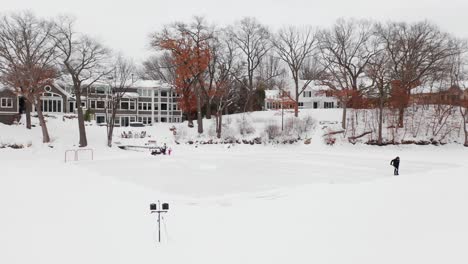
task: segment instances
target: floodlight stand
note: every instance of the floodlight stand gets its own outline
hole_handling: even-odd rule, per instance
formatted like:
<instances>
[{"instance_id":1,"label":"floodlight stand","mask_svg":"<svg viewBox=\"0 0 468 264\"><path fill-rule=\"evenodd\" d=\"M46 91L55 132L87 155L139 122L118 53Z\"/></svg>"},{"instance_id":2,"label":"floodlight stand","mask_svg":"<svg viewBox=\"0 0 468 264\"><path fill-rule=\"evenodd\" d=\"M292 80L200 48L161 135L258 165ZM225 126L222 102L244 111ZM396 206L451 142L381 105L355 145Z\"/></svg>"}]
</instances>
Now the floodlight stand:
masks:
<instances>
[{"instance_id":1,"label":"floodlight stand","mask_svg":"<svg viewBox=\"0 0 468 264\"><path fill-rule=\"evenodd\" d=\"M151 213L158 213L158 241L160 244L161 240L161 213L167 213L167 210L152 210ZM158 201L158 208L161 208L160 201Z\"/></svg>"}]
</instances>

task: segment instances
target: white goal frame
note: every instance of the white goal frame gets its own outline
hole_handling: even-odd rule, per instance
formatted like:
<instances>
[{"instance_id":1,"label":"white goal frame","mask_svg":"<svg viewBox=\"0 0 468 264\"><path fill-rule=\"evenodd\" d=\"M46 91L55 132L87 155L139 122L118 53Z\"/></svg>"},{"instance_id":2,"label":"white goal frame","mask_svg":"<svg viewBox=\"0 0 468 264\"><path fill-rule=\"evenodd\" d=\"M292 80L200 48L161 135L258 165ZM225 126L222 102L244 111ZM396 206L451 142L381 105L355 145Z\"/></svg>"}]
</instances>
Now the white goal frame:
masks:
<instances>
[{"instance_id":1,"label":"white goal frame","mask_svg":"<svg viewBox=\"0 0 468 264\"><path fill-rule=\"evenodd\" d=\"M89 152L91 155L91 160L94 160L94 150L89 148L87 149L70 149L65 151L64 155L64 159L65 163L69 161L79 161L79 153L82 152ZM69 154L68 156L67 154L69 153L73 153L73 159L68 159Z\"/></svg>"}]
</instances>

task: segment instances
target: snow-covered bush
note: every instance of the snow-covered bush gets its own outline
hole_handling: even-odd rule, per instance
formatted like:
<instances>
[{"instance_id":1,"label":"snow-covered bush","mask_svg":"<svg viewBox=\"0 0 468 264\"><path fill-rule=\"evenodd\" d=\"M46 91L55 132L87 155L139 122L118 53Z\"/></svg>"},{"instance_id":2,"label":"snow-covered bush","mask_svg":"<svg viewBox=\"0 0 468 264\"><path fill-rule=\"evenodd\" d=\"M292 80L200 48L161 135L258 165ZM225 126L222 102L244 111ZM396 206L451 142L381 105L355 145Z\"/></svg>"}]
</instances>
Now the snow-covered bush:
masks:
<instances>
[{"instance_id":1,"label":"snow-covered bush","mask_svg":"<svg viewBox=\"0 0 468 264\"><path fill-rule=\"evenodd\" d=\"M240 119L237 120L237 121L239 128L239 133L244 136L247 135L255 133L255 129L252 124L251 121L252 120L249 120L245 114L243 114Z\"/></svg>"},{"instance_id":2,"label":"snow-covered bush","mask_svg":"<svg viewBox=\"0 0 468 264\"><path fill-rule=\"evenodd\" d=\"M213 120L213 121L209 127L207 131L207 135L212 138L216 137L216 123L214 119Z\"/></svg>"},{"instance_id":3,"label":"snow-covered bush","mask_svg":"<svg viewBox=\"0 0 468 264\"><path fill-rule=\"evenodd\" d=\"M234 129L230 126L226 124L225 126L223 123L223 129L222 127L221 135L223 139L234 138L236 137L236 130Z\"/></svg>"},{"instance_id":4,"label":"snow-covered bush","mask_svg":"<svg viewBox=\"0 0 468 264\"><path fill-rule=\"evenodd\" d=\"M281 127L274 123L270 123L265 126L265 130L264 132L266 136L267 136L269 140L272 140L280 136L281 134Z\"/></svg>"},{"instance_id":5,"label":"snow-covered bush","mask_svg":"<svg viewBox=\"0 0 468 264\"><path fill-rule=\"evenodd\" d=\"M188 134L187 127L182 125L176 128L176 132L174 136L174 138L176 141L180 141L185 139L186 138Z\"/></svg>"},{"instance_id":6,"label":"snow-covered bush","mask_svg":"<svg viewBox=\"0 0 468 264\"><path fill-rule=\"evenodd\" d=\"M304 136L308 137L307 133L311 131L315 126L317 121L310 116L305 116L307 117L299 118L293 117L286 120L283 134L286 135L293 136L299 138Z\"/></svg>"}]
</instances>

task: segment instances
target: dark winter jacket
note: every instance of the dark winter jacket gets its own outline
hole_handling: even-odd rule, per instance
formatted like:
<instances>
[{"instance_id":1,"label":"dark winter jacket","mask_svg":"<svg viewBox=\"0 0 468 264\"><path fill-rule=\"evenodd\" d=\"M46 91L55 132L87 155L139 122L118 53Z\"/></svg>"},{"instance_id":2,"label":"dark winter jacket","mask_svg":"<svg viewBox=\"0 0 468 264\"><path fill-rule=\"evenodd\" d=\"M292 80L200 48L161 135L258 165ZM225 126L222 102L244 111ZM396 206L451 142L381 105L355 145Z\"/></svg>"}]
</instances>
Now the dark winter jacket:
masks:
<instances>
[{"instance_id":1,"label":"dark winter jacket","mask_svg":"<svg viewBox=\"0 0 468 264\"><path fill-rule=\"evenodd\" d=\"M391 165L392 165L397 168L399 167L400 160L398 159L400 158L396 158L392 160L390 164Z\"/></svg>"}]
</instances>

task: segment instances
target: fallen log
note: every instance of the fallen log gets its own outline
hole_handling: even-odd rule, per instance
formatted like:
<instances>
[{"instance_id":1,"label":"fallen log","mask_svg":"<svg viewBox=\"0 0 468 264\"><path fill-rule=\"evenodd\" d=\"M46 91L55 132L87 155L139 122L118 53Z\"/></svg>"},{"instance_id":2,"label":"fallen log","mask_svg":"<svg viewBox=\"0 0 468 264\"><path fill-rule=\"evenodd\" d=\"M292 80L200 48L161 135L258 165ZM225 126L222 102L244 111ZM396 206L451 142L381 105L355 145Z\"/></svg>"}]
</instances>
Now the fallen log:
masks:
<instances>
[{"instance_id":1,"label":"fallen log","mask_svg":"<svg viewBox=\"0 0 468 264\"><path fill-rule=\"evenodd\" d=\"M356 144L356 140L365 136L372 133L372 131L367 131L369 132L365 132L360 135L352 137L348 137L348 140L349 142L354 144L355 142Z\"/></svg>"},{"instance_id":2,"label":"fallen log","mask_svg":"<svg viewBox=\"0 0 468 264\"><path fill-rule=\"evenodd\" d=\"M332 131L323 135L325 138L325 136L329 136L343 133L346 131L342 130L339 130L341 131Z\"/></svg>"}]
</instances>

